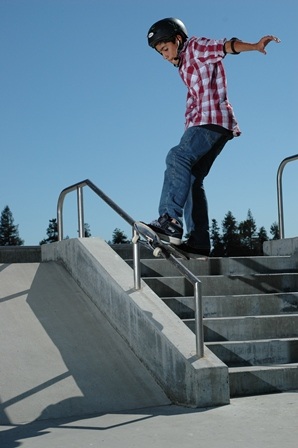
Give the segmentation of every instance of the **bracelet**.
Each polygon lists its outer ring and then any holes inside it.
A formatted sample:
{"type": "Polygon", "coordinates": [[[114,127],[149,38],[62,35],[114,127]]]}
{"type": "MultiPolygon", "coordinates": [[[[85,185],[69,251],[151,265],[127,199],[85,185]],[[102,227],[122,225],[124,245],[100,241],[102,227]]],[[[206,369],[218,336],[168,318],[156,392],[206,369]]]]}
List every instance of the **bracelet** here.
{"type": "Polygon", "coordinates": [[[234,46],[235,42],[235,41],[239,41],[240,40],[235,37],[232,37],[234,38],[230,39],[232,54],[239,54],[241,53],[236,51],[234,46]]]}

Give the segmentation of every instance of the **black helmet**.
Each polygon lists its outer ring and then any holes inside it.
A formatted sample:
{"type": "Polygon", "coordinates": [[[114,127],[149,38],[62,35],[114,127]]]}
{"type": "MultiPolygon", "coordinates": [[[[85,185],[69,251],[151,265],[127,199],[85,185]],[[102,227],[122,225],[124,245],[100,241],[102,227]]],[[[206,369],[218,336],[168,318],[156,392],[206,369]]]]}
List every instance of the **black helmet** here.
{"type": "Polygon", "coordinates": [[[150,45],[153,49],[159,42],[170,40],[173,37],[177,35],[181,35],[184,42],[188,37],[186,28],[182,21],[178,19],[174,18],[165,18],[153,24],[150,28],[147,35],[149,47],[150,45]]]}

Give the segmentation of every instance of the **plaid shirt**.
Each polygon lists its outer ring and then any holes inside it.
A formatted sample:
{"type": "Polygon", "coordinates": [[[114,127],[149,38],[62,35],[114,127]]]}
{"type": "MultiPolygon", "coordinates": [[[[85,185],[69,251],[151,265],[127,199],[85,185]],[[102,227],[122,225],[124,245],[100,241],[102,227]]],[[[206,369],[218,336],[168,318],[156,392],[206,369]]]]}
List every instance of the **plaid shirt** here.
{"type": "Polygon", "coordinates": [[[239,136],[241,132],[238,126],[232,107],[227,98],[227,91],[226,76],[223,61],[224,56],[225,58],[224,45],[226,39],[216,40],[192,37],[186,43],[180,54],[179,72],[181,77],[188,89],[186,105],[185,124],[186,128],[199,125],[213,124],[221,126],[233,132],[233,136],[239,136]]]}

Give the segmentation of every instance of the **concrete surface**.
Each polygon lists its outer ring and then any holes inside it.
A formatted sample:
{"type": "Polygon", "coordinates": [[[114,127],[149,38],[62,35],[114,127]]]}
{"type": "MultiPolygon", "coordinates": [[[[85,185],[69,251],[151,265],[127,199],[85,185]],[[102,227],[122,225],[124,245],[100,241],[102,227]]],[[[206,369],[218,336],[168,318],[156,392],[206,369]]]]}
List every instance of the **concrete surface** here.
{"type": "Polygon", "coordinates": [[[20,423],[41,419],[74,416],[83,416],[97,413],[133,409],[171,403],[144,366],[136,357],[124,341],[90,301],[63,267],[54,263],[0,264],[0,424],[20,423]]]}
{"type": "Polygon", "coordinates": [[[0,246],[0,263],[24,263],[41,262],[41,246],[0,246]]]}
{"type": "Polygon", "coordinates": [[[163,406],[119,413],[108,413],[79,420],[73,419],[40,421],[18,426],[0,426],[0,448],[85,448],[89,447],[102,448],[198,448],[297,448],[298,432],[297,418],[298,412],[298,393],[292,392],[286,392],[281,394],[267,395],[232,399],[230,405],[207,409],[192,409],[174,406],[163,406]]]}
{"type": "Polygon", "coordinates": [[[99,238],[81,238],[64,240],[60,242],[42,246],[42,258],[43,262],[54,260],[62,263],[85,293],[118,332],[160,385],[172,403],[200,407],[220,405],[229,403],[230,397],[228,371],[228,367],[223,363],[206,347],[203,356],[199,360],[196,353],[195,335],[184,324],[143,281],[141,289],[135,290],[133,271],[122,258],[113,251],[109,245],[99,238]]]}
{"type": "Polygon", "coordinates": [[[277,240],[273,240],[267,241],[263,243],[263,249],[264,255],[275,256],[293,255],[294,254],[298,252],[298,238],[296,237],[294,238],[286,238],[277,240]]]}

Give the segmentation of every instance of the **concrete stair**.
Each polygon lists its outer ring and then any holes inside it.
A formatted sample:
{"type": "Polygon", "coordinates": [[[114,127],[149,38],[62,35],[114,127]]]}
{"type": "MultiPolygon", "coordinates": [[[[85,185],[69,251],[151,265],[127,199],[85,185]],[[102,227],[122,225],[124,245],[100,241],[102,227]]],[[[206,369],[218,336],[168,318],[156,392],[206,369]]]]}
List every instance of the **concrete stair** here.
{"type": "MultiPolygon", "coordinates": [[[[207,261],[193,260],[183,262],[202,282],[205,344],[229,369],[230,397],[278,392],[298,389],[298,256],[273,256],[233,258],[211,258],[207,261]]],[[[141,246],[141,269],[142,277],[150,287],[176,315],[180,317],[190,330],[194,330],[194,311],[193,288],[167,260],[154,258],[149,250],[141,246]]],[[[40,261],[40,247],[12,248],[1,247],[0,252],[0,263],[35,263],[40,261]]],[[[132,245],[117,245],[112,248],[132,266],[132,245]]]]}
{"type": "MultiPolygon", "coordinates": [[[[298,389],[298,256],[266,256],[261,257],[225,258],[211,258],[207,261],[193,260],[183,262],[202,281],[205,345],[229,367],[230,397],[263,394],[298,389]]],[[[193,288],[185,278],[181,277],[174,267],[165,260],[150,258],[147,253],[141,264],[142,278],[169,307],[173,312],[179,316],[190,329],[194,331],[194,311],[193,288]]],[[[131,264],[131,260],[126,261],[131,264]]]]}

